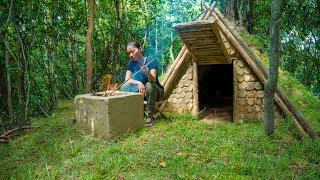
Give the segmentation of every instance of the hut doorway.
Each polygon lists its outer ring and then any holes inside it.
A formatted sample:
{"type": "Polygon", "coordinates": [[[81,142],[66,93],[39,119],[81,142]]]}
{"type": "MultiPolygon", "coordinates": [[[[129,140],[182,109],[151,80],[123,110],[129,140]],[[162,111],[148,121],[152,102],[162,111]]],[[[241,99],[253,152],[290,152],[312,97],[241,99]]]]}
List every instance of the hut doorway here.
{"type": "Polygon", "coordinates": [[[233,117],[233,96],[234,92],[233,77],[233,64],[215,64],[211,65],[198,65],[198,75],[199,97],[199,107],[201,111],[202,109],[201,116],[203,119],[212,120],[232,121],[233,117]]]}

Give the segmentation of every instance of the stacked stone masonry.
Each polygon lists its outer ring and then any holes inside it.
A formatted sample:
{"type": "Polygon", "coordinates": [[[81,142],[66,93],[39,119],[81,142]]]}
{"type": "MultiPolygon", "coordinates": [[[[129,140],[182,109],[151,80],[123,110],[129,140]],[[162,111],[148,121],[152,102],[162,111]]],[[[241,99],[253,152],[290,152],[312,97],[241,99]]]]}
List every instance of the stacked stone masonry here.
{"type": "MultiPolygon", "coordinates": [[[[235,121],[246,120],[263,119],[263,102],[264,96],[263,85],[248,65],[241,59],[237,59],[233,61],[234,68],[234,105],[233,116],[235,121]]],[[[185,73],[174,88],[171,94],[167,100],[167,102],[164,108],[164,111],[173,112],[191,112],[193,107],[193,80],[192,65],[189,65],[185,73]]],[[[275,109],[276,119],[279,119],[281,116],[280,110],[276,105],[275,109]]]]}
{"type": "MultiPolygon", "coordinates": [[[[235,84],[234,93],[235,97],[234,98],[235,103],[234,110],[234,118],[236,121],[241,119],[244,120],[259,119],[263,119],[263,102],[264,96],[263,85],[247,64],[241,59],[237,59],[234,63],[234,86],[235,84]]],[[[275,108],[276,118],[279,119],[280,117],[280,112],[277,106],[275,108]]]]}
{"type": "Polygon", "coordinates": [[[174,88],[171,94],[168,99],[168,100],[164,109],[165,111],[174,112],[190,112],[192,111],[193,103],[193,95],[192,66],[190,65],[186,71],[186,72],[174,88]]]}

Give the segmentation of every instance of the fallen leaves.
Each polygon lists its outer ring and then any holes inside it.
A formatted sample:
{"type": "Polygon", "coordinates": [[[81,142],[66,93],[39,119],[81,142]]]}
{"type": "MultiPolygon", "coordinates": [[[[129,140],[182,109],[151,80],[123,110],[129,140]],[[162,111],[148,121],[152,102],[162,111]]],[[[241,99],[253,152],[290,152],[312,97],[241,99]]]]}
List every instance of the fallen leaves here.
{"type": "Polygon", "coordinates": [[[159,166],[163,168],[167,167],[167,163],[165,161],[161,161],[159,164],[159,166]]]}

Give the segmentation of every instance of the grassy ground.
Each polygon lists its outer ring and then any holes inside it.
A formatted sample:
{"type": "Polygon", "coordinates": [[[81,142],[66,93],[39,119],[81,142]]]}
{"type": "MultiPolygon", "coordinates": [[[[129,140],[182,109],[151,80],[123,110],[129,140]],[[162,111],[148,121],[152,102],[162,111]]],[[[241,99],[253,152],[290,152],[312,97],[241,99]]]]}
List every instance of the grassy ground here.
{"type": "MultiPolygon", "coordinates": [[[[210,179],[214,178],[243,179],[269,178],[286,179],[298,178],[303,179],[318,179],[320,175],[320,140],[299,139],[297,131],[290,120],[277,123],[274,136],[268,137],[263,134],[263,122],[207,125],[188,115],[170,114],[171,123],[161,120],[154,127],[142,129],[138,132],[125,134],[118,138],[106,142],[84,134],[78,130],[71,124],[70,119],[74,111],[72,101],[62,101],[51,118],[35,119],[32,124],[35,128],[31,129],[25,134],[5,145],[0,145],[0,179],[32,179],[36,178],[43,179],[130,179],[210,179]]],[[[314,97],[311,93],[287,72],[280,71],[279,82],[281,86],[295,105],[301,111],[313,128],[320,132],[320,101],[314,97]]],[[[258,38],[243,35],[246,41],[253,47],[260,47],[264,46],[258,38]]],[[[262,49],[254,50],[266,66],[268,60],[262,49]]]]}
{"type": "Polygon", "coordinates": [[[73,111],[73,105],[71,101],[63,101],[59,106],[51,118],[37,119],[32,122],[35,128],[8,144],[0,146],[1,161],[0,170],[0,179],[14,178],[21,179],[29,178],[68,179],[80,178],[89,179],[107,178],[124,179],[164,179],[168,178],[177,179],[208,179],[213,177],[224,178],[307,178],[314,179],[320,176],[320,141],[308,139],[297,140],[295,130],[289,121],[278,123],[275,135],[267,138],[262,132],[262,123],[257,122],[253,123],[224,124],[208,125],[201,122],[191,116],[173,114],[169,115],[171,122],[160,120],[155,126],[132,133],[125,134],[114,140],[106,142],[84,134],[77,130],[70,122],[73,111]]]}

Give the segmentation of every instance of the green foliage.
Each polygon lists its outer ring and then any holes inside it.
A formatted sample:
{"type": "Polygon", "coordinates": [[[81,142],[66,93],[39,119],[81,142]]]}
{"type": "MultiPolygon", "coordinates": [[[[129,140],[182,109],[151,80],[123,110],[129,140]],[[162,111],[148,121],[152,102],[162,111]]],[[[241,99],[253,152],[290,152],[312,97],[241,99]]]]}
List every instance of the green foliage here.
{"type": "Polygon", "coordinates": [[[296,132],[290,121],[283,121],[277,124],[275,134],[271,137],[265,136],[262,130],[262,122],[208,125],[189,115],[168,114],[171,122],[161,119],[155,126],[141,130],[136,133],[124,134],[116,139],[105,142],[79,132],[71,123],[69,119],[72,115],[74,110],[71,101],[62,101],[51,118],[34,120],[32,125],[37,127],[8,144],[0,146],[0,153],[2,157],[0,172],[0,179],[12,178],[25,179],[43,178],[54,179],[75,179],[79,178],[102,179],[122,178],[131,179],[159,179],[168,178],[172,179],[219,178],[279,178],[283,179],[292,178],[308,178],[313,179],[320,176],[318,168],[320,162],[318,151],[320,147],[320,141],[308,139],[298,140],[294,137],[296,132]]]}
{"type": "MultiPolygon", "coordinates": [[[[88,2],[79,0],[67,1],[42,0],[38,1],[0,1],[0,21],[5,23],[0,24],[1,37],[0,42],[0,58],[4,60],[5,52],[9,52],[3,43],[7,40],[10,51],[9,58],[9,68],[6,67],[5,61],[1,61],[0,68],[1,95],[0,112],[0,117],[4,121],[0,121],[1,131],[25,123],[32,117],[51,114],[60,98],[72,98],[76,95],[84,92],[85,81],[86,55],[85,47],[88,22],[88,2]],[[11,83],[13,111],[13,119],[8,119],[7,92],[9,83],[11,83]],[[10,82],[7,78],[8,74],[11,78],[10,82]]],[[[128,41],[140,41],[145,47],[147,56],[157,56],[160,68],[160,73],[164,73],[168,65],[177,54],[181,46],[181,42],[171,27],[173,23],[192,20],[201,13],[201,0],[193,1],[182,0],[176,1],[159,1],[129,0],[103,1],[95,0],[95,29],[93,38],[94,52],[93,90],[98,91],[103,90],[102,79],[106,73],[112,73],[115,81],[122,81],[128,58],[126,52],[126,45],[128,41]]]]}
{"type": "MultiPolygon", "coordinates": [[[[282,48],[280,66],[291,73],[305,85],[312,90],[315,95],[319,97],[320,87],[320,52],[319,39],[320,33],[318,25],[320,22],[320,14],[318,13],[320,5],[319,1],[313,0],[309,1],[301,0],[288,0],[290,1],[285,1],[282,9],[281,26],[282,48]]],[[[258,1],[255,6],[254,10],[255,14],[255,30],[257,35],[260,36],[269,41],[270,15],[270,1],[258,1]]],[[[268,51],[268,47],[264,50],[268,51]]]]}

